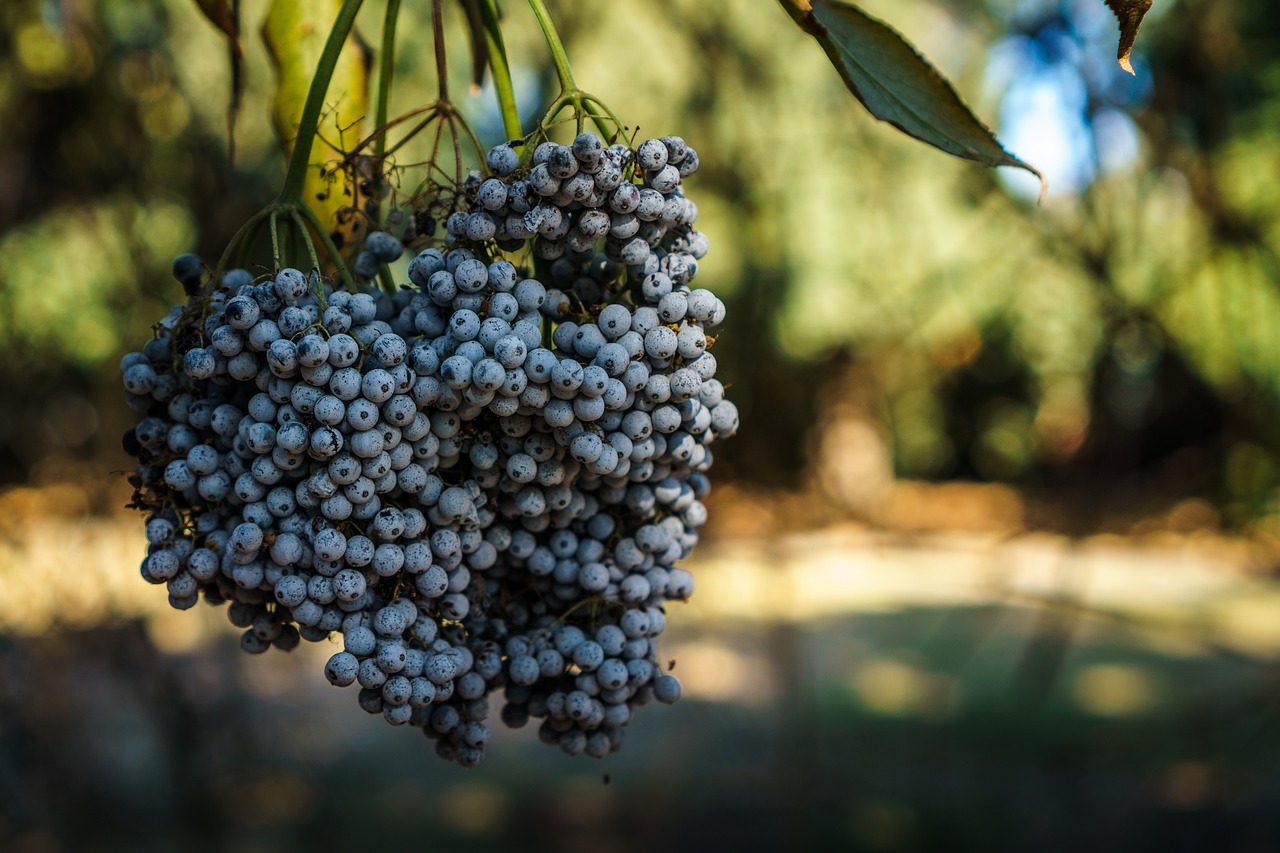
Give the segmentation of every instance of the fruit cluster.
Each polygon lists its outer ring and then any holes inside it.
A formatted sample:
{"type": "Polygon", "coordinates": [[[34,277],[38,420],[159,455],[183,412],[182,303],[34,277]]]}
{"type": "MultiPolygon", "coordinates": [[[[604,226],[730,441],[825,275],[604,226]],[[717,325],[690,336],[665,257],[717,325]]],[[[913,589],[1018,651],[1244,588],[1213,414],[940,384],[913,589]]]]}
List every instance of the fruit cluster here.
{"type": "MultiPolygon", "coordinates": [[[[260,280],[238,269],[202,288],[198,264],[185,257],[174,268],[193,297],[158,324],[155,339],[122,361],[126,397],[144,417],[126,436],[126,448],[137,457],[135,504],[148,513],[144,579],[167,585],[173,607],[225,603],[248,652],[341,636],[343,649],[329,659],[324,673],[334,685],[360,685],[359,704],[393,724],[415,725],[436,741],[437,754],[469,767],[481,761],[489,734],[490,694],[501,692],[503,722],[515,728],[539,717],[541,739],[570,753],[601,757],[619,748],[635,707],[679,699],[680,683],[660,670],[657,642],[666,624],[664,602],[689,598],[694,578],[675,564],[692,552],[705,519],[712,442],[735,433],[739,417],[718,379],[708,331],[725,319],[724,304],[709,291],[688,286],[707,247],[680,181],[697,167],[697,154],[676,137],[645,141],[633,150],[585,133],[570,146],[540,144],[526,165],[507,144],[488,152],[488,177],[475,173],[467,182],[464,208],[447,218],[445,246],[420,251],[408,265],[412,285],[390,295],[334,289],[318,275],[287,268],[260,280]],[[500,256],[529,249],[551,288],[500,256]]],[[[354,266],[363,278],[402,255],[404,245],[386,232],[372,232],[354,266]]]]}

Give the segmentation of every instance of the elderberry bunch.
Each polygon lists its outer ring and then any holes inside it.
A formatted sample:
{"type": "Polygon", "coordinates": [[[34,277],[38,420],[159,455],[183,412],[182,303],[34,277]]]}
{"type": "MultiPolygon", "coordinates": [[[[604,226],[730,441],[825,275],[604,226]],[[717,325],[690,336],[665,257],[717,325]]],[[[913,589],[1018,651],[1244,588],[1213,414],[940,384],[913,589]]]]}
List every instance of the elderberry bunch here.
{"type": "MultiPolygon", "coordinates": [[[[238,269],[201,288],[199,267],[184,259],[180,277],[191,298],[158,324],[155,339],[122,361],[126,397],[142,418],[124,441],[136,459],[134,504],[148,514],[144,580],[166,584],[173,607],[226,603],[248,653],[341,635],[343,648],[326,663],[325,676],[337,686],[359,684],[359,706],[395,725],[419,726],[445,758],[471,767],[484,757],[492,695],[501,692],[503,723],[517,728],[538,717],[540,738],[571,754],[604,755],[619,748],[635,708],[679,699],[680,684],[657,666],[666,602],[690,597],[694,578],[678,565],[698,543],[714,443],[735,433],[739,415],[717,379],[710,331],[724,319],[724,304],[707,290],[688,287],[706,246],[679,180],[697,167],[697,155],[676,137],[645,141],[634,151],[583,133],[572,146],[539,145],[527,170],[508,145],[489,152],[490,179],[471,182],[470,210],[450,216],[448,246],[420,251],[409,264],[410,287],[389,295],[334,289],[320,277],[288,268],[259,280],[238,269]],[[557,287],[549,288],[515,263],[527,247],[557,287]]],[[[373,231],[358,256],[356,273],[369,278],[404,250],[397,238],[373,231]]]]}

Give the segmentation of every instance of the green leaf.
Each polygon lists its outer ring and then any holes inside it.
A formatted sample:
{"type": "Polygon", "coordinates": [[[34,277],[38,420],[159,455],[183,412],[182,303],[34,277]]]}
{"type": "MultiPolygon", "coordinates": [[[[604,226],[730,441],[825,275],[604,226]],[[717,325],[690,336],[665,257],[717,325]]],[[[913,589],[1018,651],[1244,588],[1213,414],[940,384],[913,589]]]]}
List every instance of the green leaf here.
{"type": "Polygon", "coordinates": [[[1117,18],[1120,28],[1120,38],[1117,56],[1119,64],[1131,74],[1135,74],[1130,59],[1132,49],[1142,20],[1153,4],[1153,0],[1103,0],[1117,18]]]}
{"type": "Polygon", "coordinates": [[[780,0],[787,11],[802,28],[818,40],[852,93],[873,116],[944,152],[990,166],[1010,166],[1024,169],[1040,178],[1044,192],[1044,178],[1036,169],[1008,153],[988,128],[967,107],[951,85],[902,35],[857,7],[841,0],[780,0]]]}
{"type": "MultiPolygon", "coordinates": [[[[306,180],[304,198],[331,232],[340,231],[349,238],[361,220],[343,210],[359,206],[358,181],[348,181],[323,166],[343,160],[363,137],[362,129],[369,107],[371,53],[353,32],[345,45],[329,85],[306,180]]],[[[263,23],[262,36],[277,71],[277,83],[273,101],[273,120],[277,135],[287,155],[291,151],[312,80],[327,39],[342,4],[340,0],[273,0],[263,23]]]]}
{"type": "Polygon", "coordinates": [[[198,7],[208,20],[216,26],[227,38],[229,62],[231,73],[231,89],[227,117],[229,159],[234,163],[235,155],[235,126],[242,102],[246,81],[239,23],[239,0],[195,0],[198,7]]]}

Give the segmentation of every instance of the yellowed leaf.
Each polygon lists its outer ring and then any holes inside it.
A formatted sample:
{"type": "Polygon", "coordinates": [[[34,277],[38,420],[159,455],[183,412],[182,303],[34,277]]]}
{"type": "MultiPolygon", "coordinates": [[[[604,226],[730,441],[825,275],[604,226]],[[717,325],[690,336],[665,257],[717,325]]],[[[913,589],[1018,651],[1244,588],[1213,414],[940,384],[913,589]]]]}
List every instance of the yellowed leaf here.
{"type": "MultiPolygon", "coordinates": [[[[304,197],[331,233],[341,233],[348,245],[359,227],[360,217],[342,212],[360,204],[358,181],[340,174],[334,180],[333,167],[362,139],[369,106],[370,52],[354,33],[348,38],[329,85],[306,180],[304,197]]],[[[332,26],[342,5],[341,0],[273,0],[263,24],[262,36],[277,71],[277,84],[273,102],[273,123],[286,154],[291,152],[312,79],[332,26]]]]}

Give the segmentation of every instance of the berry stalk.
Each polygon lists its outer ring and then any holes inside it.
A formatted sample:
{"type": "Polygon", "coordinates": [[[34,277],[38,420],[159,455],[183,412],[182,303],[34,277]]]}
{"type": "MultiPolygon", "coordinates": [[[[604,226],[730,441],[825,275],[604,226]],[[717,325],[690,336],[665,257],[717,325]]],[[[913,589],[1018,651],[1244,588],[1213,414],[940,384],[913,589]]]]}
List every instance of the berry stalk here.
{"type": "MultiPolygon", "coordinates": [[[[385,15],[381,50],[378,93],[375,128],[383,128],[388,122],[389,101],[394,72],[395,42],[396,28],[400,6],[400,0],[389,0],[385,15]]],[[[375,156],[380,160],[385,151],[386,139],[385,133],[375,138],[374,147],[375,156]]]]}
{"type": "Polygon", "coordinates": [[[437,71],[439,98],[439,102],[446,104],[450,103],[448,88],[448,72],[444,40],[443,23],[442,0],[433,0],[432,7],[432,21],[434,41],[434,49],[437,71]]]}
{"type": "Polygon", "coordinates": [[[486,41],[488,48],[490,68],[493,76],[495,91],[499,104],[504,126],[504,130],[509,140],[520,138],[522,130],[509,67],[494,0],[482,0],[479,5],[481,17],[484,23],[486,41]]]}
{"type": "Polygon", "coordinates": [[[578,88],[568,61],[567,53],[564,47],[557,30],[543,0],[529,0],[530,7],[534,14],[543,33],[552,54],[558,77],[563,92],[577,92],[578,88]]]}
{"type": "Polygon", "coordinates": [[[617,131],[621,131],[624,127],[613,111],[598,98],[579,88],[573,75],[564,46],[543,0],[528,0],[550,49],[561,87],[561,92],[548,109],[540,123],[545,129],[563,109],[569,108],[573,109],[578,134],[583,131],[584,119],[589,116],[605,138],[611,138],[612,134],[606,121],[612,121],[617,131]],[[594,105],[604,111],[604,116],[594,112],[584,112],[594,105]]]}
{"type": "MultiPolygon", "coordinates": [[[[294,210],[298,213],[308,222],[315,233],[336,267],[341,280],[348,289],[355,289],[355,283],[341,253],[334,243],[330,235],[317,215],[307,203],[301,203],[294,206],[294,210]]],[[[304,237],[306,233],[304,228],[304,237]]]]}

